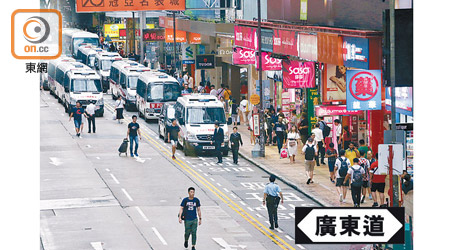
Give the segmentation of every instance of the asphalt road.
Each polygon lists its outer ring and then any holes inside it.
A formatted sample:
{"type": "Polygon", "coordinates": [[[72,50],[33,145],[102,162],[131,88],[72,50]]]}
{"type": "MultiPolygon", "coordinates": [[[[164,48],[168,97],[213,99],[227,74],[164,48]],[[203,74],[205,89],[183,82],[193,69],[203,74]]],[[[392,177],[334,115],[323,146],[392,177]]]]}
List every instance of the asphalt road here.
{"type": "Polygon", "coordinates": [[[138,119],[143,136],[139,146],[139,157],[119,156],[117,149],[126,134],[128,123],[135,112],[124,111],[126,120],[122,125],[112,119],[113,101],[110,95],[105,96],[105,116],[97,119],[97,134],[87,134],[87,123],[81,138],[75,136],[73,122],[68,122],[68,116],[56,99],[47,92],[41,92],[41,185],[40,189],[41,201],[41,238],[43,249],[182,249],[184,227],[179,224],[176,216],[182,199],[187,196],[187,188],[191,186],[196,189],[196,196],[201,202],[203,223],[198,229],[197,249],[363,249],[363,245],[296,245],[294,241],[294,211],[296,206],[319,206],[314,201],[283,183],[278,182],[285,197],[285,202],[278,209],[279,229],[273,231],[269,229],[267,210],[262,204],[264,186],[268,181],[268,174],[244,159],[239,159],[239,165],[233,165],[231,156],[224,157],[224,164],[216,165],[217,159],[211,156],[185,157],[181,151],[177,151],[177,160],[172,160],[170,146],[157,136],[157,123],[153,122],[146,123],[142,118],[138,119]]]}

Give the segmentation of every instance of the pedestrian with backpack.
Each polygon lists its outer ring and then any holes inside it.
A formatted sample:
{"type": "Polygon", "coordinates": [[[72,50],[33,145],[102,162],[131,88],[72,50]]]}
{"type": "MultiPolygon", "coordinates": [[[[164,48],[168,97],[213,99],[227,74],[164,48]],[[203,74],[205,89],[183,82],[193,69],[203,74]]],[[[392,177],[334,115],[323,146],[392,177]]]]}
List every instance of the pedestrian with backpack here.
{"type": "Polygon", "coordinates": [[[364,202],[366,196],[366,192],[368,195],[370,194],[369,181],[370,162],[365,158],[362,155],[359,159],[359,165],[364,168],[365,174],[363,175],[362,194],[361,203],[365,203],[364,202]]]}
{"type": "Polygon", "coordinates": [[[349,181],[344,181],[347,174],[349,168],[351,164],[349,160],[345,157],[345,150],[341,149],[339,152],[339,156],[336,161],[334,170],[336,178],[336,186],[339,197],[340,202],[345,203],[345,199],[346,197],[349,184],[349,181]]]}
{"type": "Polygon", "coordinates": [[[324,139],[323,132],[320,128],[320,124],[318,123],[316,123],[315,127],[316,128],[311,131],[315,136],[314,139],[315,139],[315,143],[318,147],[318,153],[316,157],[316,162],[317,166],[320,166],[319,161],[319,153],[320,155],[320,163],[325,165],[324,159],[325,155],[324,139]]]}
{"type": "Polygon", "coordinates": [[[344,182],[348,180],[349,178],[351,181],[351,186],[350,184],[351,190],[352,198],[354,205],[354,207],[360,207],[361,199],[361,191],[363,184],[363,176],[365,172],[363,167],[359,165],[359,159],[354,157],[353,162],[353,166],[350,167],[345,178],[344,182]]]}
{"type": "Polygon", "coordinates": [[[337,156],[337,152],[335,148],[334,147],[334,143],[330,143],[329,145],[329,149],[326,152],[325,157],[327,157],[328,167],[329,165],[330,180],[332,183],[336,183],[335,182],[334,170],[337,156]]]}
{"type": "Polygon", "coordinates": [[[201,206],[199,199],[195,197],[195,188],[191,187],[187,189],[189,196],[183,199],[180,205],[180,208],[178,216],[179,221],[180,225],[184,219],[185,230],[184,239],[184,247],[188,249],[188,241],[191,234],[192,236],[192,250],[195,250],[196,241],[197,237],[197,226],[201,225],[202,222],[200,205],[201,206]]]}
{"type": "Polygon", "coordinates": [[[317,155],[317,147],[313,144],[314,139],[310,137],[307,142],[304,146],[302,150],[302,151],[305,156],[305,168],[308,179],[306,184],[315,183],[313,182],[313,178],[314,164],[315,164],[314,160],[317,155]]]}

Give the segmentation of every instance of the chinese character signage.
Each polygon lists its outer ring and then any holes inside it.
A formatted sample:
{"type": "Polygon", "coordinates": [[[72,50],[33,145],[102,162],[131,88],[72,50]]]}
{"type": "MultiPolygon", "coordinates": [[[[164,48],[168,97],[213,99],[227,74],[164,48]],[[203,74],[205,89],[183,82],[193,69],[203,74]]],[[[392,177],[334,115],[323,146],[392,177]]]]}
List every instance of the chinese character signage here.
{"type": "MultiPolygon", "coordinates": [[[[409,116],[413,116],[413,88],[411,87],[396,87],[395,96],[396,94],[396,112],[399,113],[409,116]]],[[[386,88],[386,110],[391,110],[391,87],[387,87],[389,88],[386,88]]]]}
{"type": "Polygon", "coordinates": [[[381,110],[381,87],[382,82],[381,75],[381,70],[348,70],[347,73],[347,92],[346,90],[347,108],[349,110],[381,110]]]}
{"type": "Polygon", "coordinates": [[[106,37],[109,35],[110,38],[118,38],[119,36],[119,30],[121,29],[125,29],[125,25],[123,24],[104,24],[104,36],[106,37]]]}
{"type": "Polygon", "coordinates": [[[298,33],[298,42],[299,52],[298,56],[301,58],[306,60],[317,61],[317,36],[315,35],[300,33],[298,33]]]}
{"type": "Polygon", "coordinates": [[[296,33],[294,31],[282,30],[274,30],[273,43],[273,52],[279,54],[298,56],[298,45],[296,33]]]}
{"type": "Polygon", "coordinates": [[[234,48],[233,57],[233,63],[234,65],[238,65],[255,64],[255,51],[248,49],[236,47],[234,48]]]}
{"type": "Polygon", "coordinates": [[[189,44],[201,44],[201,34],[189,32],[188,37],[189,44]]]}
{"type": "MultiPolygon", "coordinates": [[[[186,36],[186,31],[178,30],[176,30],[176,42],[179,43],[185,42],[187,41],[186,36]]],[[[173,43],[174,39],[173,37],[174,33],[173,29],[166,28],[165,31],[165,42],[168,43],[173,43]]]]}
{"type": "Polygon", "coordinates": [[[163,29],[144,29],[143,31],[144,37],[143,35],[143,40],[147,42],[152,41],[165,41],[165,30],[163,29]]]}
{"type": "Polygon", "coordinates": [[[295,244],[328,244],[339,243],[366,244],[375,243],[404,244],[405,238],[405,207],[368,208],[347,208],[341,207],[329,208],[295,207],[295,244]]]}
{"type": "Polygon", "coordinates": [[[264,51],[272,52],[273,50],[273,30],[262,29],[261,32],[261,41],[262,47],[261,45],[261,50],[264,51]]]}
{"type": "Polygon", "coordinates": [[[351,37],[343,37],[343,44],[342,53],[344,62],[344,66],[348,67],[352,67],[362,69],[369,69],[369,39],[365,38],[351,37]]]}
{"type": "Polygon", "coordinates": [[[235,46],[244,47],[246,48],[255,50],[257,47],[257,37],[256,32],[257,34],[257,29],[243,26],[236,26],[238,25],[234,26],[235,40],[235,46]]]}
{"type": "Polygon", "coordinates": [[[196,69],[214,69],[215,67],[215,56],[213,55],[197,55],[196,58],[196,69]]]}
{"type": "Polygon", "coordinates": [[[185,0],[76,0],[76,12],[98,12],[121,11],[143,11],[162,10],[185,11],[185,0]]]}
{"type": "Polygon", "coordinates": [[[282,60],[283,82],[283,88],[311,88],[315,87],[315,66],[314,62],[302,62],[298,61],[282,60]]]}
{"type": "Polygon", "coordinates": [[[306,22],[307,18],[307,1],[309,0],[300,0],[300,20],[305,20],[306,22]]]}
{"type": "MultiPolygon", "coordinates": [[[[262,52],[262,70],[265,71],[277,71],[282,70],[282,61],[281,59],[273,58],[271,56],[272,53],[268,52],[262,52]]],[[[256,69],[259,69],[259,56],[256,56],[256,69]]]]}

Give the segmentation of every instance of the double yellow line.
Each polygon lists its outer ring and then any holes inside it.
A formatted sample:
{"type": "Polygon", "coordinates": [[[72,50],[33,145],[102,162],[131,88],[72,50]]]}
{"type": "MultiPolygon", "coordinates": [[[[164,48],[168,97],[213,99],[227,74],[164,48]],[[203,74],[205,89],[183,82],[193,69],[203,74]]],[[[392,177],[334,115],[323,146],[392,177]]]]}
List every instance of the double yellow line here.
{"type": "MultiPolygon", "coordinates": [[[[176,158],[174,162],[207,188],[226,204],[248,222],[265,235],[284,250],[290,249],[291,250],[296,249],[286,242],[276,234],[274,233],[268,228],[261,223],[237,204],[224,193],[200,174],[184,162],[176,158]]],[[[162,146],[160,142],[153,139],[145,132],[142,129],[141,132],[142,136],[148,140],[151,144],[157,148],[168,157],[172,157],[172,152],[166,148],[162,146]]],[[[108,104],[104,104],[110,111],[114,112],[114,108],[108,104]]],[[[132,122],[128,119],[124,119],[126,120],[132,122]]]]}

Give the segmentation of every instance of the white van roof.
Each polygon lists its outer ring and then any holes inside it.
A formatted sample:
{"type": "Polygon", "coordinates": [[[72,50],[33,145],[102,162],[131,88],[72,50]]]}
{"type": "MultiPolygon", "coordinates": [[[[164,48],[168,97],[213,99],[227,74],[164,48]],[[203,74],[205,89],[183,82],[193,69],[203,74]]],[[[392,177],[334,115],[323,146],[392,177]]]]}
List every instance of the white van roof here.
{"type": "Polygon", "coordinates": [[[88,70],[92,70],[91,68],[84,64],[79,62],[63,62],[65,63],[58,64],[57,67],[58,68],[64,72],[66,72],[69,70],[77,70],[81,71],[88,70]]]}
{"type": "Polygon", "coordinates": [[[88,45],[84,45],[79,47],[79,51],[82,53],[86,55],[92,54],[96,54],[104,50],[96,46],[89,44],[88,45]]]}
{"type": "Polygon", "coordinates": [[[142,73],[139,77],[140,81],[141,80],[147,84],[151,82],[174,82],[178,83],[178,81],[173,77],[167,74],[161,72],[153,71],[149,71],[142,73]]]}
{"type": "Polygon", "coordinates": [[[52,60],[51,61],[50,59],[49,64],[52,64],[56,66],[61,63],[68,62],[76,62],[76,60],[72,57],[66,56],[62,56],[56,59],[52,60]]]}
{"type": "Polygon", "coordinates": [[[100,59],[99,60],[103,59],[116,60],[122,60],[122,57],[117,52],[113,52],[101,51],[103,52],[99,52],[96,54],[96,58],[100,59]]]}
{"type": "Polygon", "coordinates": [[[223,103],[218,100],[216,96],[205,94],[188,94],[190,95],[186,95],[179,97],[178,97],[177,101],[181,104],[186,107],[201,107],[205,106],[212,107],[223,107],[223,103]]]}

